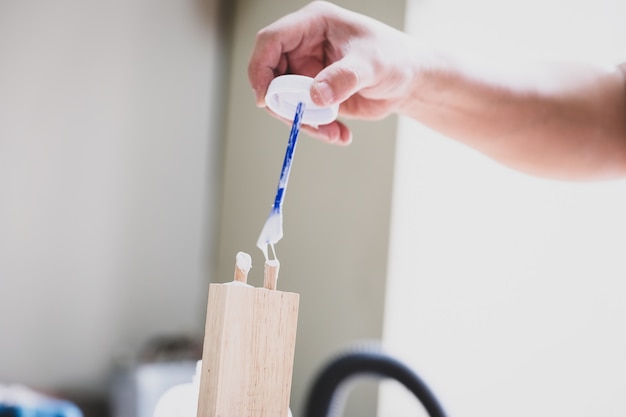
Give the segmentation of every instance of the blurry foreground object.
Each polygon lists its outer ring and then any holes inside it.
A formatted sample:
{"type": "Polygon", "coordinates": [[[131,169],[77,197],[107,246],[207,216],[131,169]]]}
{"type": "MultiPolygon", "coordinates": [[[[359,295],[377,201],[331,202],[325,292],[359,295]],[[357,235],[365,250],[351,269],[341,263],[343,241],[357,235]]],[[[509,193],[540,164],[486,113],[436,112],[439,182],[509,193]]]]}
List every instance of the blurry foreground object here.
{"type": "Polygon", "coordinates": [[[309,392],[305,408],[304,417],[335,417],[340,415],[350,385],[359,377],[372,377],[390,379],[397,381],[416,397],[423,407],[429,417],[446,417],[444,410],[433,393],[422,379],[409,367],[401,361],[385,352],[379,344],[368,343],[356,345],[347,351],[338,355],[327,362],[315,378],[309,392]]]}
{"type": "Polygon", "coordinates": [[[191,381],[195,371],[197,361],[201,358],[202,343],[192,338],[183,336],[165,336],[152,338],[139,353],[136,360],[126,364],[115,372],[111,388],[111,407],[112,417],[152,417],[157,402],[164,393],[176,385],[191,381]]]}
{"type": "Polygon", "coordinates": [[[83,417],[83,414],[77,406],[71,402],[47,396],[32,390],[22,385],[10,385],[6,386],[0,385],[0,417],[28,417],[32,416],[39,417],[83,417]]]}

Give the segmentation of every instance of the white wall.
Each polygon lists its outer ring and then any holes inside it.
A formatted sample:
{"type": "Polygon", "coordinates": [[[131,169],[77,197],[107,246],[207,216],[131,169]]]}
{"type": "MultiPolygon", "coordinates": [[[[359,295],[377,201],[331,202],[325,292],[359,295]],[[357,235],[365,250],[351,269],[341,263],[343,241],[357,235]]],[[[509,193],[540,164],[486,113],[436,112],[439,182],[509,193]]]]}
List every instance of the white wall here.
{"type": "Polygon", "coordinates": [[[220,108],[215,102],[223,60],[217,44],[216,1],[198,2],[188,0],[83,2],[76,0],[49,2],[4,1],[0,5],[0,319],[0,381],[24,383],[49,390],[69,390],[100,395],[105,389],[114,356],[135,352],[147,338],[160,333],[202,333],[207,288],[214,246],[213,232],[218,188],[220,108]]]}
{"type": "MultiPolygon", "coordinates": [[[[308,386],[323,361],[355,340],[380,339],[382,332],[383,307],[396,124],[393,118],[374,123],[350,123],[354,130],[354,143],[347,148],[332,147],[303,135],[298,143],[284,205],[284,239],[276,246],[281,265],[279,289],[301,293],[292,399],[293,415],[300,415],[308,386]]],[[[255,244],[273,201],[290,128],[255,107],[253,95],[247,79],[247,64],[257,31],[274,20],[304,5],[305,1],[247,1],[238,1],[234,31],[232,68],[229,97],[223,204],[220,225],[219,265],[216,280],[225,281],[232,279],[235,255],[240,249],[253,255],[252,281],[256,286],[262,283],[263,256],[255,244]]],[[[390,24],[401,28],[405,9],[405,1],[365,2],[355,1],[337,1],[340,5],[375,16],[390,24]]],[[[373,385],[363,384],[350,398],[351,403],[345,416],[370,415],[376,408],[376,391],[373,385]]]]}
{"type": "MultiPolygon", "coordinates": [[[[624,263],[626,192],[625,181],[596,184],[568,184],[536,179],[511,171],[406,119],[400,125],[395,178],[384,342],[425,377],[451,415],[478,416],[625,416],[623,395],[626,390],[626,267],[624,263]]],[[[478,56],[487,67],[518,53],[523,57],[590,59],[615,63],[626,60],[625,4],[612,1],[534,1],[518,2],[443,0],[435,2],[412,1],[406,24],[415,36],[471,58],[478,56]]],[[[422,415],[415,401],[391,383],[382,390],[379,415],[410,416],[422,415]]]]}

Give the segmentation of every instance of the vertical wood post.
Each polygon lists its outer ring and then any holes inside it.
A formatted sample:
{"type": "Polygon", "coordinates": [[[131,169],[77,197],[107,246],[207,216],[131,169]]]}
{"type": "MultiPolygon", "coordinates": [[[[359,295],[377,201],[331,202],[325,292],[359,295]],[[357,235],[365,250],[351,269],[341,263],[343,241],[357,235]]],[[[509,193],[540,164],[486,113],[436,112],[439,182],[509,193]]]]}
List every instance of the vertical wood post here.
{"type": "Polygon", "coordinates": [[[254,288],[242,282],[233,282],[226,284],[211,284],[209,289],[198,408],[198,417],[287,417],[288,413],[292,376],[299,300],[299,294],[264,288],[254,288]]]}

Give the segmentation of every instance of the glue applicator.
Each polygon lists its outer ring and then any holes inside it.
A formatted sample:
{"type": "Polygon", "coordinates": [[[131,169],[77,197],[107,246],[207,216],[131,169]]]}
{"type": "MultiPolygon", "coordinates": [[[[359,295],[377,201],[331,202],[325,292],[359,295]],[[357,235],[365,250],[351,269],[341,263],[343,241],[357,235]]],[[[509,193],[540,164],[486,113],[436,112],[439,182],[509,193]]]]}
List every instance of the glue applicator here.
{"type": "Polygon", "coordinates": [[[330,123],[337,118],[339,104],[328,107],[319,107],[312,102],[310,95],[310,90],[313,83],[313,78],[300,75],[284,75],[274,78],[268,88],[265,101],[269,109],[281,117],[289,120],[293,119],[286,152],[280,176],[276,197],[269,216],[260,234],[257,245],[264,255],[266,261],[269,260],[268,245],[271,248],[275,259],[274,245],[283,237],[283,224],[282,207],[294,153],[301,124],[306,124],[314,127],[330,123]]]}

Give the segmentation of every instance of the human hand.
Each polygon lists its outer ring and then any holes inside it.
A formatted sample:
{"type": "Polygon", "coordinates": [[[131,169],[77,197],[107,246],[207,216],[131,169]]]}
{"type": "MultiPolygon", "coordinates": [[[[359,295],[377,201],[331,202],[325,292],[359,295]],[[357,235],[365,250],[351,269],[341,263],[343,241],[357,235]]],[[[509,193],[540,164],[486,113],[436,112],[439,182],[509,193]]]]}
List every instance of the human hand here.
{"type": "MultiPolygon", "coordinates": [[[[278,20],[258,33],[248,69],[249,81],[255,93],[258,107],[265,107],[264,97],[269,84],[274,77],[285,74],[299,74],[315,78],[310,93],[313,103],[319,106],[328,106],[340,102],[339,115],[363,119],[380,119],[397,110],[410,93],[417,71],[415,48],[410,37],[404,33],[371,18],[346,10],[327,2],[315,1],[301,9],[278,20]]],[[[305,126],[301,128],[315,137],[331,143],[347,145],[351,142],[352,133],[344,123],[337,121],[318,127],[305,126]]]]}

